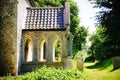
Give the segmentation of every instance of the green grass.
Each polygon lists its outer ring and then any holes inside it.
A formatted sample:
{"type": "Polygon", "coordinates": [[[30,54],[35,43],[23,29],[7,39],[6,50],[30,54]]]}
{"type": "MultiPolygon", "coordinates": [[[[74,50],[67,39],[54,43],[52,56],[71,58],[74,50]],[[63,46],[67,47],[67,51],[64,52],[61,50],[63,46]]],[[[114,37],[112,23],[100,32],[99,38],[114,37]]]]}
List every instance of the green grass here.
{"type": "Polygon", "coordinates": [[[84,75],[88,76],[86,78],[86,80],[120,80],[120,69],[116,70],[113,70],[112,60],[110,59],[108,59],[104,61],[99,63],[85,63],[84,75]]]}

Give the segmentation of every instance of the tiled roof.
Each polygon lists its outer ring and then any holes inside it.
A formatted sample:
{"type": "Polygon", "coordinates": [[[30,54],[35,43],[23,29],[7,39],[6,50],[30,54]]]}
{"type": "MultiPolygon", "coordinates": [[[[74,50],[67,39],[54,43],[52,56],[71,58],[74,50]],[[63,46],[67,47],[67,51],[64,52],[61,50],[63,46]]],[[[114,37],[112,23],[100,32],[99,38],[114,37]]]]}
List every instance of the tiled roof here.
{"type": "Polygon", "coordinates": [[[66,29],[64,25],[64,8],[63,7],[61,8],[54,8],[50,7],[52,8],[27,8],[27,13],[26,22],[25,29],[32,29],[30,30],[36,29],[34,30],[39,29],[46,30],[49,29],[47,30],[52,29],[54,30],[55,28],[56,30],[59,29],[62,29],[60,30],[66,29]]]}

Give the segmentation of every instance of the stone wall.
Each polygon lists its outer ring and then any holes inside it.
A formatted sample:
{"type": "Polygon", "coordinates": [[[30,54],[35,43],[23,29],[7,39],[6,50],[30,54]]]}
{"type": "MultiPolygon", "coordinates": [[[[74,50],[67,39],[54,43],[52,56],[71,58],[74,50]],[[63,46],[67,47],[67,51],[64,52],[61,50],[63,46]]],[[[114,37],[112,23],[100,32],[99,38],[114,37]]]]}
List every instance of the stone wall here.
{"type": "Polygon", "coordinates": [[[17,38],[16,39],[17,35],[17,27],[16,29],[17,25],[16,19],[17,11],[17,1],[15,0],[1,0],[0,3],[0,12],[1,10],[0,15],[0,76],[6,75],[6,74],[10,73],[12,75],[16,75],[16,54],[17,48],[16,50],[17,40],[16,42],[17,38]]]}
{"type": "Polygon", "coordinates": [[[21,64],[21,60],[19,54],[21,53],[20,48],[21,50],[21,46],[22,34],[22,29],[26,28],[25,27],[25,23],[27,12],[26,7],[31,7],[31,6],[28,0],[16,0],[18,1],[17,8],[17,65],[18,71],[19,73],[19,69],[21,65],[20,62],[21,64]]]}
{"type": "Polygon", "coordinates": [[[37,66],[40,67],[46,65],[48,66],[61,67],[59,66],[64,67],[64,59],[65,61],[64,57],[65,58],[68,56],[67,51],[67,45],[66,32],[64,31],[23,31],[22,34],[22,50],[21,50],[22,52],[20,56],[21,56],[21,72],[19,73],[23,72],[27,72],[23,70],[25,70],[30,71],[34,69],[35,68],[37,68],[37,66]],[[29,39],[31,42],[32,46],[32,50],[31,50],[33,54],[32,57],[33,58],[31,62],[26,62],[25,59],[25,47],[26,41],[29,39]],[[54,61],[54,53],[53,48],[54,50],[54,44],[56,41],[57,40],[61,42],[61,61],[59,62],[54,61]],[[40,51],[39,52],[40,46],[39,47],[41,40],[45,40],[46,44],[46,61],[40,61],[39,57],[40,51]]]}

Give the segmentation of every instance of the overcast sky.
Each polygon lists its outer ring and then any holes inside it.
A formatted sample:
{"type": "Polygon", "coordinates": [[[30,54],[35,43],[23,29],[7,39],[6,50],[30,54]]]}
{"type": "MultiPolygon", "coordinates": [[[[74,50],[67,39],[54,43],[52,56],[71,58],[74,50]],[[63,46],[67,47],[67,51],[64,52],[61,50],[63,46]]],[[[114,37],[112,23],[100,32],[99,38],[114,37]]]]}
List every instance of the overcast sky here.
{"type": "Polygon", "coordinates": [[[80,22],[81,27],[82,25],[88,28],[89,29],[89,33],[93,33],[96,29],[94,23],[96,23],[95,16],[97,11],[98,13],[99,10],[92,7],[95,5],[91,4],[89,4],[91,3],[87,1],[89,0],[73,0],[78,3],[77,4],[79,8],[79,12],[80,22]]]}

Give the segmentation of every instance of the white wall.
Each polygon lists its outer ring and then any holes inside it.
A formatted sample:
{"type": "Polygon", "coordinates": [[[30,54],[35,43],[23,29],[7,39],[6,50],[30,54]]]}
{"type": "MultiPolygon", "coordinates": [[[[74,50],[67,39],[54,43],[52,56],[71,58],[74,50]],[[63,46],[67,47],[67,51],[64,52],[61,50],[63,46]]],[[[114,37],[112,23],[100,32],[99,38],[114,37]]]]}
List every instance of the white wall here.
{"type": "MultiPolygon", "coordinates": [[[[21,61],[20,56],[21,52],[20,50],[21,46],[20,48],[21,42],[21,35],[22,37],[21,32],[22,34],[22,29],[26,28],[25,27],[25,23],[27,12],[26,7],[31,7],[31,6],[28,0],[16,0],[18,1],[17,10],[17,62],[18,64],[17,65],[19,69],[20,65],[20,61],[21,63],[20,59],[21,61]]],[[[19,70],[18,69],[18,71],[19,71],[19,70]]]]}

